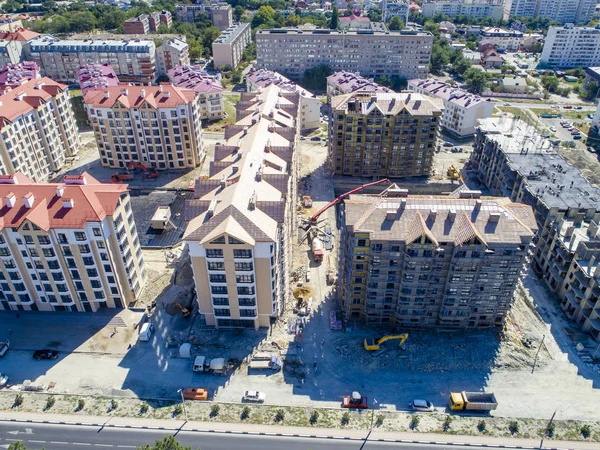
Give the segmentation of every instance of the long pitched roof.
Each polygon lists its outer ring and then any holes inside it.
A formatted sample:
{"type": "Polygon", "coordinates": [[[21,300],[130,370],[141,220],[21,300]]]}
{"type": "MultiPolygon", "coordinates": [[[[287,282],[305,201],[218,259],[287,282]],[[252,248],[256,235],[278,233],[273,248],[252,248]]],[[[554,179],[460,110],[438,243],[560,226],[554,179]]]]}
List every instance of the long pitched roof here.
{"type": "Polygon", "coordinates": [[[162,83],[158,86],[110,86],[101,90],[88,91],[84,98],[84,102],[97,108],[111,108],[118,102],[129,108],[139,108],[142,104],[147,103],[156,108],[173,108],[183,104],[187,104],[193,100],[195,95],[194,90],[176,87],[169,83],[162,83]]]}
{"type": "Polygon", "coordinates": [[[444,109],[443,100],[436,97],[432,97],[413,92],[391,93],[369,93],[356,92],[333,97],[332,102],[332,111],[343,110],[348,110],[348,104],[356,100],[357,104],[354,109],[357,113],[365,115],[370,113],[374,110],[378,110],[384,115],[398,115],[401,111],[405,111],[413,116],[424,115],[429,116],[437,113],[441,114],[444,109]]]}

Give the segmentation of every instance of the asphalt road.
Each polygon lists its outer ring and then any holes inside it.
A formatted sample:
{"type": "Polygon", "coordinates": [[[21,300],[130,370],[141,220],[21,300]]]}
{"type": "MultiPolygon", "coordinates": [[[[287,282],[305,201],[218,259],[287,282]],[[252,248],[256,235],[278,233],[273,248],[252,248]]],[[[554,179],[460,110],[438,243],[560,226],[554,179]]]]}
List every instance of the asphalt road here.
{"type": "MultiPolygon", "coordinates": [[[[68,449],[79,450],[89,448],[111,448],[136,449],[138,445],[150,444],[168,434],[173,434],[173,431],[118,428],[100,428],[96,426],[82,426],[14,423],[10,422],[0,422],[0,449],[8,448],[10,444],[18,440],[23,442],[29,450],[64,450],[68,449]]],[[[314,438],[250,435],[194,432],[181,432],[176,434],[176,438],[181,444],[190,446],[194,449],[227,450],[234,448],[244,448],[244,450],[279,450],[283,448],[287,450],[350,449],[360,450],[391,449],[414,450],[477,450],[485,447],[424,444],[381,442],[377,441],[365,443],[361,440],[322,439],[314,438]]]]}

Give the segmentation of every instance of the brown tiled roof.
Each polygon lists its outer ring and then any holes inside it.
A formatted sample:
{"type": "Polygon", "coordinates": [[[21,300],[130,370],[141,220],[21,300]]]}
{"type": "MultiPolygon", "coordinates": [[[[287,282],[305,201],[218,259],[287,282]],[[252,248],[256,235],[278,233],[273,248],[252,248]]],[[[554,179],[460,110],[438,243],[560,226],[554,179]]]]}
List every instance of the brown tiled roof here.
{"type": "Polygon", "coordinates": [[[0,32],[0,40],[5,41],[28,41],[36,38],[40,36],[40,34],[24,28],[19,28],[14,31],[6,31],[0,32]]]}
{"type": "Polygon", "coordinates": [[[111,86],[101,90],[87,92],[84,98],[84,102],[97,108],[111,108],[118,102],[129,108],[139,108],[142,104],[147,103],[154,108],[173,108],[183,104],[187,104],[194,99],[195,93],[192,89],[179,88],[167,83],[163,83],[159,86],[111,86]]]}

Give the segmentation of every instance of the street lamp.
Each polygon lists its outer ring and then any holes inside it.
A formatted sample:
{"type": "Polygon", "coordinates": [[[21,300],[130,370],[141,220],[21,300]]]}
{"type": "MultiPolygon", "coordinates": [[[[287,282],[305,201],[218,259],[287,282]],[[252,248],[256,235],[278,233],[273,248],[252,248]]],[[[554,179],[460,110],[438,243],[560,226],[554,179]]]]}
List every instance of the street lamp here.
{"type": "Polygon", "coordinates": [[[180,393],[185,417],[185,421],[187,422],[188,421],[188,417],[186,408],[185,401],[183,394],[183,389],[180,389],[176,392],[180,393]]]}

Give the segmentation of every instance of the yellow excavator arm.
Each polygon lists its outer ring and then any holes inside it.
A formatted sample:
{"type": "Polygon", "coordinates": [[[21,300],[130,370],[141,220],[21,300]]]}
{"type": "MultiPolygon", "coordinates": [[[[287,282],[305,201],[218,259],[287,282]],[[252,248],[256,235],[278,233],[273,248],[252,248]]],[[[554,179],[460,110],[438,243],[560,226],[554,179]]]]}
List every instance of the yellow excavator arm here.
{"type": "Polygon", "coordinates": [[[364,346],[367,351],[375,351],[380,349],[380,345],[388,340],[392,340],[396,339],[400,340],[399,346],[402,346],[408,337],[408,333],[398,335],[390,335],[377,339],[370,338],[366,338],[364,342],[364,346]]]}

